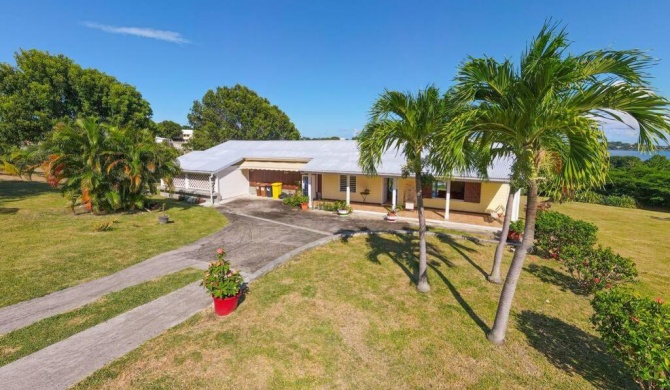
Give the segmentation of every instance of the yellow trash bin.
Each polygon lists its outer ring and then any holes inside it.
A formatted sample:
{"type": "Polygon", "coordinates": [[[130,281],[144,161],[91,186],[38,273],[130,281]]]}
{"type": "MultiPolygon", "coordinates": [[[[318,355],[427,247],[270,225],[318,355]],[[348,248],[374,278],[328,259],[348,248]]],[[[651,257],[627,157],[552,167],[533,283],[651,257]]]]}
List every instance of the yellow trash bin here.
{"type": "Polygon", "coordinates": [[[279,197],[282,191],[282,183],[280,182],[275,182],[277,183],[272,183],[272,198],[277,199],[279,199],[279,197]]]}

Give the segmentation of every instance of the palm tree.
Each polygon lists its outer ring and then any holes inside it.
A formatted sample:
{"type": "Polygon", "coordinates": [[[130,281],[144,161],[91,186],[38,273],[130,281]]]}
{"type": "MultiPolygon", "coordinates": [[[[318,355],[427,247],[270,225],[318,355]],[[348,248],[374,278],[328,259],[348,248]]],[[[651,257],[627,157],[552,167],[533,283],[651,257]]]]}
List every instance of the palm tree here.
{"type": "Polygon", "coordinates": [[[405,171],[409,175],[414,175],[419,223],[419,267],[417,281],[417,290],[427,293],[430,289],[427,278],[426,241],[426,223],[422,195],[422,189],[427,179],[436,176],[451,176],[452,169],[460,167],[458,160],[450,158],[449,154],[433,152],[434,148],[443,142],[442,136],[445,132],[453,108],[446,97],[442,96],[436,87],[431,86],[414,94],[386,90],[373,105],[370,111],[370,120],[358,137],[359,149],[359,164],[367,174],[375,175],[377,166],[381,163],[382,155],[389,150],[401,151],[406,159],[405,171]]]}
{"type": "Polygon", "coordinates": [[[71,208],[79,201],[89,210],[99,212],[127,209],[143,208],[147,193],[155,194],[161,178],[169,180],[180,170],[176,161],[177,151],[165,145],[155,143],[152,133],[144,130],[122,129],[101,124],[91,119],[79,119],[72,125],[59,124],[41,146],[43,151],[48,151],[48,158],[44,165],[48,180],[54,185],[60,185],[62,191],[71,199],[71,208]]]}
{"type": "Polygon", "coordinates": [[[458,98],[471,103],[473,110],[461,116],[457,138],[485,145],[497,145],[492,152],[493,156],[507,155],[515,158],[513,171],[527,190],[527,201],[524,236],[521,246],[516,250],[503,287],[493,327],[487,338],[499,345],[504,339],[514,295],[527,252],[533,244],[539,183],[544,179],[568,191],[585,187],[602,185],[606,176],[608,161],[605,135],[599,119],[604,118],[625,123],[625,113],[634,118],[639,126],[639,144],[645,149],[652,149],[656,143],[668,140],[668,101],[652,90],[645,70],[654,63],[651,58],[640,50],[598,50],[576,55],[566,54],[569,44],[565,30],[558,30],[556,25],[545,25],[523,53],[518,68],[508,60],[500,62],[490,58],[470,58],[460,66],[456,80],[458,98]],[[543,168],[548,160],[554,171],[545,175],[543,168]]]}

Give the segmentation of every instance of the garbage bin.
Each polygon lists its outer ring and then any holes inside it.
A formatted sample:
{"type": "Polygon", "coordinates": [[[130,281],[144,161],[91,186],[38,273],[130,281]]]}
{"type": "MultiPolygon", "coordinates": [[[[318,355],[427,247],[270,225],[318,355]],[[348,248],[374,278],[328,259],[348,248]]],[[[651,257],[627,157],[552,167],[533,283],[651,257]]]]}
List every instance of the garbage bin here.
{"type": "Polygon", "coordinates": [[[269,185],[265,187],[266,191],[266,195],[268,198],[272,198],[272,187],[273,186],[269,185]]]}
{"type": "Polygon", "coordinates": [[[272,183],[272,197],[275,199],[279,199],[279,195],[281,194],[282,190],[282,183],[280,182],[274,182],[276,183],[272,183]]]}
{"type": "Polygon", "coordinates": [[[260,186],[256,186],[256,196],[261,196],[261,188],[260,186]]]}
{"type": "Polygon", "coordinates": [[[264,186],[259,186],[260,191],[259,196],[264,197],[266,197],[266,187],[264,186]]]}

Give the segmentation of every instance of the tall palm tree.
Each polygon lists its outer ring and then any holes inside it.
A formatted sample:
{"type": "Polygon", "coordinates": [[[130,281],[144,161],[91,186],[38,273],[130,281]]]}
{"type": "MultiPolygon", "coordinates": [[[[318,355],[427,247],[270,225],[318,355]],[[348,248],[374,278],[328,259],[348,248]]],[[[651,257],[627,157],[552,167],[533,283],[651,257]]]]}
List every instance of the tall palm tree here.
{"type": "Polygon", "coordinates": [[[646,70],[654,61],[640,50],[598,50],[576,55],[566,54],[569,44],[565,30],[559,30],[556,25],[545,25],[522,55],[518,67],[508,60],[500,62],[490,58],[470,58],[460,66],[456,79],[458,98],[472,103],[473,110],[459,118],[462,125],[456,133],[459,139],[489,145],[498,145],[491,155],[506,155],[515,157],[513,170],[527,190],[526,222],[522,244],[515,252],[501,295],[493,327],[487,338],[499,345],[504,339],[514,295],[528,249],[533,245],[539,184],[543,180],[551,181],[569,191],[577,188],[602,185],[606,176],[608,161],[605,135],[599,119],[604,118],[625,123],[625,114],[632,116],[639,125],[639,143],[643,149],[652,149],[657,142],[667,141],[670,130],[668,123],[668,101],[654,92],[651,88],[646,70]],[[550,159],[555,170],[549,175],[545,175],[542,168],[550,159]]]}
{"type": "Polygon", "coordinates": [[[434,148],[443,142],[442,135],[444,134],[454,107],[450,106],[450,100],[442,96],[436,87],[430,86],[415,94],[386,90],[373,105],[370,111],[370,120],[358,137],[359,149],[359,164],[365,173],[373,175],[377,173],[376,168],[381,162],[382,155],[389,150],[401,151],[406,159],[405,169],[408,175],[414,175],[419,223],[419,267],[417,281],[417,290],[427,293],[430,289],[427,278],[426,241],[426,223],[422,195],[422,190],[427,178],[435,176],[450,177],[454,168],[462,168],[457,159],[452,159],[449,154],[434,153],[434,148]]]}

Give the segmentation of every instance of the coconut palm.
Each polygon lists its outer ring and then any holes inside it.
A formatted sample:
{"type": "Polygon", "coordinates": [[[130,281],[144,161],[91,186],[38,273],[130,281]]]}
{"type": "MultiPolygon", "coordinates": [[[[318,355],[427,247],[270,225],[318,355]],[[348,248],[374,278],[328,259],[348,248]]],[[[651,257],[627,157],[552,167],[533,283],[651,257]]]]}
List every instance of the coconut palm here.
{"type": "Polygon", "coordinates": [[[669,128],[667,121],[668,101],[652,90],[645,70],[654,63],[651,58],[639,50],[596,50],[577,55],[566,54],[569,44],[565,30],[559,30],[556,25],[545,25],[522,55],[518,67],[508,60],[500,62],[490,58],[470,58],[460,66],[456,79],[458,98],[472,103],[473,111],[458,118],[462,126],[456,132],[459,139],[497,147],[492,148],[492,156],[507,155],[515,158],[513,172],[527,190],[526,222],[522,244],[515,252],[501,295],[493,327],[488,336],[496,344],[503,343],[514,295],[526,255],[533,244],[539,184],[543,179],[567,191],[590,186],[600,186],[604,181],[608,164],[605,134],[599,120],[605,118],[626,124],[626,114],[635,119],[639,127],[639,143],[643,149],[652,149],[655,143],[668,140],[669,128]],[[543,166],[553,167],[547,171],[543,166]]]}
{"type": "Polygon", "coordinates": [[[427,278],[426,245],[426,223],[422,195],[422,189],[427,180],[435,176],[450,177],[454,168],[461,168],[464,162],[451,157],[449,153],[434,153],[436,146],[444,142],[443,137],[454,109],[448,98],[442,96],[436,87],[430,86],[414,94],[386,90],[373,105],[370,111],[370,120],[358,137],[359,149],[359,164],[367,174],[375,175],[383,154],[390,150],[402,152],[406,159],[405,170],[408,175],[414,176],[419,223],[419,267],[417,281],[417,290],[427,293],[430,289],[427,278]]]}

